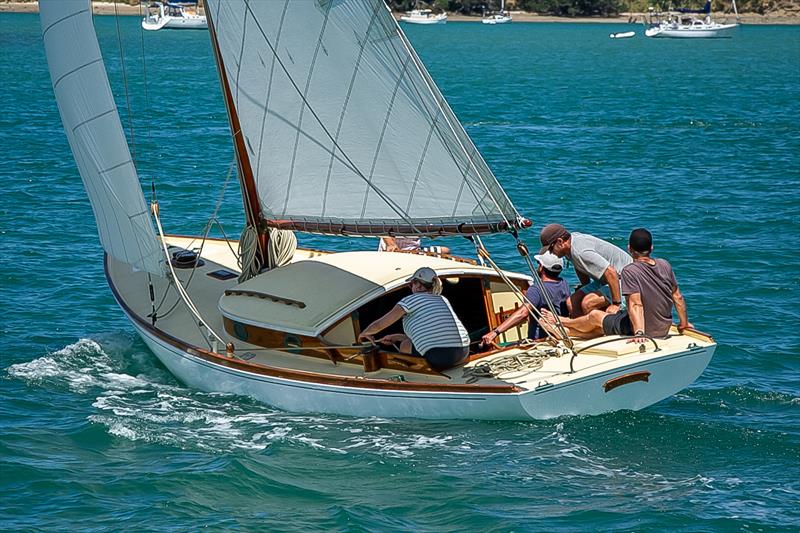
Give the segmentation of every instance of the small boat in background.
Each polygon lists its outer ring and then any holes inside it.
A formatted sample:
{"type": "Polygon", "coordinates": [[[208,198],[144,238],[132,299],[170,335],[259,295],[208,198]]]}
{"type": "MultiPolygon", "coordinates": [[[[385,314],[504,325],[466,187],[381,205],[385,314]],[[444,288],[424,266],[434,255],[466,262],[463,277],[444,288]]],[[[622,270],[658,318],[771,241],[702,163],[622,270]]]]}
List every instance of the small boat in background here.
{"type": "MultiPolygon", "coordinates": [[[[682,8],[664,14],[656,12],[650,7],[649,25],[645,29],[645,36],[653,38],[729,38],[737,27],[739,23],[723,24],[713,21],[711,14],[711,1],[707,0],[703,8],[695,10],[682,8]],[[704,18],[697,17],[698,14],[705,14],[704,18]]],[[[738,20],[738,13],[734,0],[733,8],[738,20]]]]}
{"type": "Polygon", "coordinates": [[[175,29],[207,29],[207,24],[206,17],[199,14],[197,2],[157,2],[151,3],[148,7],[148,14],[142,21],[142,28],[146,30],[175,29]]]}
{"type": "Polygon", "coordinates": [[[618,32],[610,34],[609,38],[616,39],[620,39],[631,38],[635,36],[637,32],[633,31],[630,31],[626,32],[618,32]]]}
{"type": "Polygon", "coordinates": [[[487,16],[484,11],[484,15],[482,19],[482,23],[490,25],[505,24],[512,22],[512,18],[510,13],[505,10],[505,4],[504,0],[501,0],[501,6],[499,12],[492,13],[487,16]]]}
{"type": "Polygon", "coordinates": [[[447,17],[446,13],[442,13],[434,14],[431,10],[427,9],[421,10],[415,9],[400,17],[400,21],[407,23],[418,24],[445,24],[447,21],[447,17]]]}

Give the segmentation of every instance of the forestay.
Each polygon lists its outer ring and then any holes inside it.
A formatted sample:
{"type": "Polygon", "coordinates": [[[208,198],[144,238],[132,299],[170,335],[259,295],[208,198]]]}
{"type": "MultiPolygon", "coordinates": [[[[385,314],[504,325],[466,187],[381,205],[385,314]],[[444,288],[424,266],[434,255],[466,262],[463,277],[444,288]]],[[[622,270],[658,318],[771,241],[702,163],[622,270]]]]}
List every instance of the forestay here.
{"type": "Polygon", "coordinates": [[[498,231],[518,223],[519,215],[442,96],[382,0],[207,0],[207,14],[216,44],[233,125],[239,123],[244,140],[239,153],[244,172],[252,172],[264,216],[272,226],[327,233],[385,234],[390,233],[425,234],[498,231]]]}
{"type": "Polygon", "coordinates": [[[87,0],[41,0],[40,15],[44,44],[53,87],[66,134],[94,212],[101,243],[110,256],[139,268],[162,276],[161,253],[112,94],[92,22],[91,6],[87,0]]]}

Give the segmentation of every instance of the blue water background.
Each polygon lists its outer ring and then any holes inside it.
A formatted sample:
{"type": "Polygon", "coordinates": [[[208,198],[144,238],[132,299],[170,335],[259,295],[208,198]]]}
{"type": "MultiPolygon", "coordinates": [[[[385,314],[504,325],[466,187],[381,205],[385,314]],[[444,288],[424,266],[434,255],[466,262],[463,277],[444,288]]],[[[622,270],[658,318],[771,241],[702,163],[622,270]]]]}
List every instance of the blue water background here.
{"type": "MultiPolygon", "coordinates": [[[[407,28],[410,39],[519,211],[533,220],[535,229],[554,221],[623,245],[631,228],[645,226],[655,233],[655,253],[672,261],[695,326],[714,335],[720,346],[708,369],[692,387],[644,411],[523,423],[365,419],[285,413],[245,398],[189,390],[177,382],[136,337],[106,287],[93,217],[64,136],[50,84],[36,15],[0,14],[0,252],[2,259],[0,395],[0,530],[186,530],[497,531],[584,530],[797,531],[800,523],[800,135],[800,27],[746,26],[731,40],[646,40],[610,40],[608,33],[631,29],[626,25],[526,24],[492,27],[466,23],[407,28]]],[[[167,232],[199,234],[219,198],[234,154],[206,32],[140,32],[137,17],[96,17],[95,22],[125,127],[131,102],[135,156],[145,185],[156,182],[167,232]],[[128,96],[121,67],[120,41],[124,51],[128,96]]],[[[230,181],[219,217],[227,234],[237,236],[243,222],[235,177],[230,181]]],[[[503,267],[525,269],[509,236],[493,236],[487,243],[503,267]]],[[[375,240],[301,237],[302,244],[338,249],[374,247],[375,240]]],[[[461,254],[472,254],[466,240],[444,241],[461,254]]],[[[536,231],[527,231],[523,238],[535,247],[536,231]]]]}

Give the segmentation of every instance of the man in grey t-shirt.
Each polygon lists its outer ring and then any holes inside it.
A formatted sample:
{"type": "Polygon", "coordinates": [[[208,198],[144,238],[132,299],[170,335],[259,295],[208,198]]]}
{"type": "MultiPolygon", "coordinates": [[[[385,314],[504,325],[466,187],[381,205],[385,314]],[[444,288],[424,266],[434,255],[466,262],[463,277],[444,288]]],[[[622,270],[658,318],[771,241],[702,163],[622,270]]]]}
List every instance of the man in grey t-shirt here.
{"type": "Polygon", "coordinates": [[[570,298],[570,316],[575,317],[584,315],[595,309],[605,310],[609,313],[615,313],[625,307],[620,284],[620,274],[623,268],[632,262],[631,256],[615,245],[591,235],[575,232],[571,233],[561,224],[549,224],[542,229],[540,236],[542,247],[540,254],[549,251],[559,257],[568,257],[573,264],[576,273],[582,285],[570,298]]]}

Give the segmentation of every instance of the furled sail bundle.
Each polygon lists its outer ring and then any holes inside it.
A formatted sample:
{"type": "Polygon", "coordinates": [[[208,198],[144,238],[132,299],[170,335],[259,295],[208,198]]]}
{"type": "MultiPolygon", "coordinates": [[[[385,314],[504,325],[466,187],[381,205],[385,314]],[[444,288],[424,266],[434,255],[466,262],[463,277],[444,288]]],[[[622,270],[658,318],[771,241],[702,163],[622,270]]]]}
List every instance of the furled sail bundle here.
{"type": "Polygon", "coordinates": [[[208,0],[206,10],[221,72],[240,163],[240,170],[256,188],[259,214],[270,226],[324,233],[409,234],[481,233],[504,230],[519,224],[520,217],[402,33],[383,0],[208,0]]]}
{"type": "Polygon", "coordinates": [[[139,269],[162,275],[163,269],[160,260],[162,256],[142,192],[137,172],[130,154],[106,73],[93,25],[90,2],[86,0],[60,0],[56,2],[42,2],[40,14],[44,44],[53,87],[66,134],[94,212],[101,243],[108,254],[139,269]]]}

